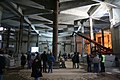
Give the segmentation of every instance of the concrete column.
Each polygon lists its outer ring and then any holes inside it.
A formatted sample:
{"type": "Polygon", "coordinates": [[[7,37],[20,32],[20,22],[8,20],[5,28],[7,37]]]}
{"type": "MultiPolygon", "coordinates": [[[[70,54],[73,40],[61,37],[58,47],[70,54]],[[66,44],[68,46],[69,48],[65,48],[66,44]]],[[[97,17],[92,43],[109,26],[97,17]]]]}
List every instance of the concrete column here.
{"type": "MultiPolygon", "coordinates": [[[[77,52],[77,38],[76,40],[77,36],[75,33],[74,38],[74,52],[77,52]]],[[[75,28],[78,24],[78,21],[74,21],[74,26],[75,28]]]]}
{"type": "Polygon", "coordinates": [[[1,25],[2,13],[3,8],[0,6],[0,27],[1,25]]]}
{"type": "Polygon", "coordinates": [[[37,34],[37,36],[36,47],[38,47],[39,39],[39,34],[37,34]]]}
{"type": "Polygon", "coordinates": [[[6,48],[7,52],[6,50],[7,54],[9,49],[9,44],[10,32],[10,28],[8,28],[7,31],[7,39],[6,48]]]}
{"type": "Polygon", "coordinates": [[[116,54],[120,59],[120,16],[119,12],[120,14],[120,9],[116,8],[111,8],[109,11],[110,15],[108,16],[110,16],[111,28],[111,34],[112,38],[111,36],[112,42],[113,53],[116,54]]]}
{"type": "Polygon", "coordinates": [[[18,41],[19,35],[17,34],[19,34],[17,30],[16,31],[15,35],[16,37],[16,48],[15,46],[16,50],[15,48],[15,53],[18,53],[18,47],[19,39],[18,41]]]}
{"type": "Polygon", "coordinates": [[[58,49],[58,4],[59,4],[58,0],[55,0],[55,8],[53,12],[54,17],[53,22],[53,49],[52,47],[54,57],[57,59],[58,49]]]}
{"type": "Polygon", "coordinates": [[[31,30],[31,25],[29,25],[28,33],[28,37],[27,48],[27,52],[30,51],[30,42],[31,30]]]}
{"type": "MultiPolygon", "coordinates": [[[[2,14],[2,10],[3,10],[1,6],[0,7],[0,25],[1,27],[1,22],[2,14]]],[[[2,48],[2,40],[0,43],[0,48],[2,48]]],[[[2,35],[1,36],[2,38],[2,35]]]]}
{"type": "MultiPolygon", "coordinates": [[[[89,18],[90,22],[90,36],[92,40],[94,39],[93,28],[93,21],[91,17],[89,18]]],[[[91,49],[93,46],[93,43],[91,43],[90,46],[91,49]]],[[[92,51],[93,50],[91,50],[91,51],[92,51]]]]}
{"type": "Polygon", "coordinates": [[[19,66],[20,66],[20,61],[22,49],[22,44],[23,32],[23,26],[24,16],[21,16],[20,19],[20,25],[19,30],[17,36],[18,34],[17,41],[18,39],[17,44],[17,55],[16,53],[17,57],[16,64],[14,65],[19,66]]]}
{"type": "MultiPolygon", "coordinates": [[[[94,33],[94,41],[96,41],[96,33],[94,33]]],[[[97,47],[95,44],[95,49],[96,51],[96,47],[97,47]]]]}
{"type": "Polygon", "coordinates": [[[66,45],[64,41],[64,48],[63,49],[65,54],[66,45]]]}
{"type": "MultiPolygon", "coordinates": [[[[85,45],[84,47],[85,44],[85,41],[83,37],[82,39],[82,57],[83,57],[85,52],[84,49],[85,45]]],[[[81,31],[84,35],[84,26],[85,25],[81,24],[81,31]]]]}
{"type": "Polygon", "coordinates": [[[74,37],[74,52],[77,52],[77,44],[76,39],[76,35],[74,35],[73,39],[74,37]]]}
{"type": "Polygon", "coordinates": [[[23,33],[23,25],[24,17],[22,15],[20,18],[20,25],[19,32],[18,45],[18,54],[21,54],[22,47],[22,43],[23,33]]]}
{"type": "Polygon", "coordinates": [[[72,53],[73,51],[72,47],[73,49],[73,43],[71,38],[71,42],[70,49],[72,53]]]}
{"type": "Polygon", "coordinates": [[[104,47],[104,30],[102,28],[101,32],[102,30],[102,44],[104,47]]]}
{"type": "Polygon", "coordinates": [[[93,21],[91,17],[90,20],[90,36],[92,40],[94,39],[93,32],[93,21]]]}
{"type": "Polygon", "coordinates": [[[5,35],[4,34],[5,28],[3,28],[2,38],[1,47],[2,48],[4,48],[4,44],[3,39],[5,35]]]}

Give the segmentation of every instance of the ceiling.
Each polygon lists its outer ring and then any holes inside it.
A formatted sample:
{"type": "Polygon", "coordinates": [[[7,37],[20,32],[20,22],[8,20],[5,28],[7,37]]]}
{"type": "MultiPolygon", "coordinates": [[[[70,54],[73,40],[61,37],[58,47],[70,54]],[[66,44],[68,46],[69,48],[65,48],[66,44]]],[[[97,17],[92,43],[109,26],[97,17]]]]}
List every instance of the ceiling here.
{"type": "MultiPolygon", "coordinates": [[[[59,37],[63,37],[70,36],[73,32],[74,31],[79,29],[77,28],[81,25],[80,24],[76,25],[73,23],[76,21],[83,21],[83,25],[85,28],[85,32],[88,33],[90,29],[89,22],[89,18],[92,18],[93,20],[93,26],[94,30],[96,30],[105,29],[110,27],[109,14],[109,7],[120,6],[120,5],[115,3],[116,0],[112,1],[114,0],[59,0],[59,5],[58,24],[58,35],[59,37]]],[[[2,19],[1,23],[3,27],[11,27],[15,29],[19,29],[20,23],[20,17],[23,16],[24,16],[24,20],[23,27],[24,25],[24,30],[28,30],[28,26],[31,25],[33,35],[35,33],[37,33],[41,35],[39,36],[52,37],[53,24],[53,20],[54,14],[53,16],[53,11],[55,7],[55,0],[2,0],[4,1],[0,1],[0,5],[3,7],[2,12],[2,19]]]]}

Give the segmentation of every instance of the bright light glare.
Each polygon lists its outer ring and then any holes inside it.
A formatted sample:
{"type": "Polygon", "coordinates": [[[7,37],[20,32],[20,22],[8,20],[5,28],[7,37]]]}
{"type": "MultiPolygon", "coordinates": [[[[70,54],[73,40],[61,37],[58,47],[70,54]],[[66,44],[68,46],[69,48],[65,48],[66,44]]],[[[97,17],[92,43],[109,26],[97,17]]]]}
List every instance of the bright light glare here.
{"type": "Polygon", "coordinates": [[[0,31],[3,31],[3,27],[0,27],[0,31]]]}
{"type": "Polygon", "coordinates": [[[31,47],[31,52],[38,52],[39,51],[39,47],[31,47]]]}

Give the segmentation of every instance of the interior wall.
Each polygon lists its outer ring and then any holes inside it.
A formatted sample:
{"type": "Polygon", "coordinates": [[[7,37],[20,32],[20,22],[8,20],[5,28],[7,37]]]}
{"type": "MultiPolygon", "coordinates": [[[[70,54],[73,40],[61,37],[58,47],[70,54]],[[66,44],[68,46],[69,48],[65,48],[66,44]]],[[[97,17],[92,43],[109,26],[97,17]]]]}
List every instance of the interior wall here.
{"type": "Polygon", "coordinates": [[[118,55],[120,58],[120,26],[119,26],[115,28],[112,28],[112,38],[113,50],[114,54],[118,55]]]}
{"type": "Polygon", "coordinates": [[[119,12],[120,14],[120,9],[113,8],[112,10],[113,12],[112,27],[111,29],[112,35],[112,39],[113,53],[116,54],[120,59],[120,24],[116,26],[116,23],[117,25],[120,21],[120,16],[119,12]]]}

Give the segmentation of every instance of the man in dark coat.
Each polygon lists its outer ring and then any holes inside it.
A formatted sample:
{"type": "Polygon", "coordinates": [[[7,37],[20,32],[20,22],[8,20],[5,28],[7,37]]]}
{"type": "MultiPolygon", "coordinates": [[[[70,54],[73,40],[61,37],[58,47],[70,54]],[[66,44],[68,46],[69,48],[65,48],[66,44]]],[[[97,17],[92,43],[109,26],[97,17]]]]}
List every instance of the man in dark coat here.
{"type": "Polygon", "coordinates": [[[0,80],[3,80],[3,69],[4,69],[6,64],[5,57],[3,55],[4,52],[1,50],[0,51],[0,80]]]}
{"type": "Polygon", "coordinates": [[[90,54],[87,54],[87,71],[89,72],[93,71],[91,69],[92,59],[90,54]]]}
{"type": "Polygon", "coordinates": [[[31,77],[34,77],[35,80],[40,80],[39,77],[42,77],[42,71],[41,73],[42,68],[41,65],[41,61],[40,58],[39,60],[37,56],[33,61],[32,66],[32,70],[31,77]]]}
{"type": "Polygon", "coordinates": [[[26,63],[27,58],[26,57],[24,54],[25,53],[22,53],[21,60],[21,66],[23,69],[26,63]]]}
{"type": "Polygon", "coordinates": [[[76,68],[76,63],[75,65],[76,61],[76,53],[74,51],[74,54],[72,58],[73,68],[76,68]]]}
{"type": "Polygon", "coordinates": [[[47,55],[45,50],[41,55],[41,58],[43,62],[43,70],[42,68],[43,72],[47,72],[47,55]]]}
{"type": "Polygon", "coordinates": [[[80,63],[79,58],[79,52],[76,53],[76,58],[77,68],[79,68],[79,61],[80,63]]]}

